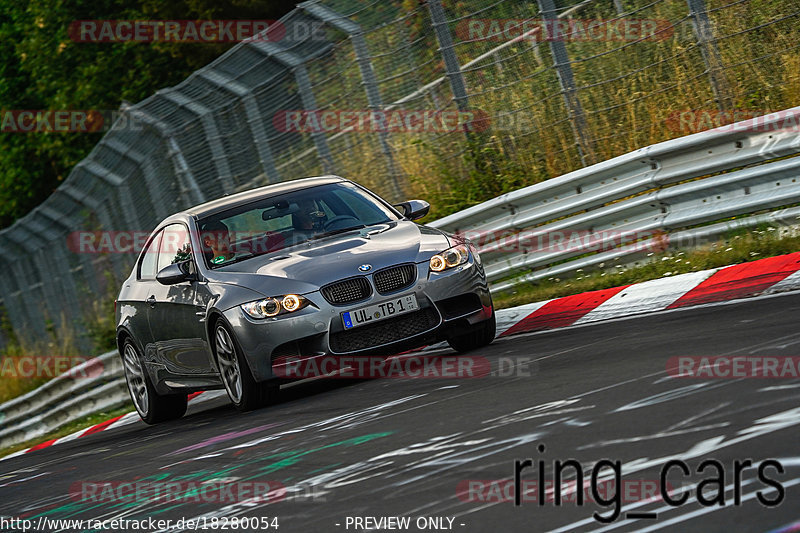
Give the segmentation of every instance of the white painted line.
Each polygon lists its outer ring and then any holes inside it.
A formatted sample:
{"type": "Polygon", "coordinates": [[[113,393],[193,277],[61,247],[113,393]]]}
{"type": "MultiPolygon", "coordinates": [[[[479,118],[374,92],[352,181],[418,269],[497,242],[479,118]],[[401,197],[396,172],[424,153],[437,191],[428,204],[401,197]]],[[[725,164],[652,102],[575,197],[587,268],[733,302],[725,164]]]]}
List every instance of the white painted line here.
{"type": "Polygon", "coordinates": [[[795,290],[800,290],[800,269],[782,280],[765,290],[763,294],[772,294],[795,290]]]}
{"type": "Polygon", "coordinates": [[[575,322],[576,325],[629,315],[644,313],[666,309],[670,305],[718,271],[717,268],[703,271],[686,273],[680,275],[652,280],[630,286],[616,294],[575,322]]]}
{"type": "Polygon", "coordinates": [[[496,311],[497,329],[498,336],[512,327],[529,315],[540,309],[546,304],[553,300],[545,300],[547,301],[536,302],[507,309],[501,309],[496,311]]]}

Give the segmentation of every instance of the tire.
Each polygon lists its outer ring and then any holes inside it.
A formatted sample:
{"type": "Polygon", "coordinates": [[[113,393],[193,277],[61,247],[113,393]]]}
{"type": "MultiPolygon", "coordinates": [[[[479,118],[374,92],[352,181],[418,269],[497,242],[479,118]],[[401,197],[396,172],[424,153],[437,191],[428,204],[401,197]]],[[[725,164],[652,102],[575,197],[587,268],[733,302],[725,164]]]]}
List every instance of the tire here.
{"type": "Polygon", "coordinates": [[[260,383],[255,380],[230,329],[222,319],[218,319],[214,328],[214,353],[222,382],[231,401],[238,410],[245,412],[260,408],[274,402],[279,390],[279,385],[275,383],[260,383]]]}
{"type": "Polygon", "coordinates": [[[460,353],[464,353],[487,346],[494,340],[496,331],[496,318],[493,310],[490,318],[478,324],[470,331],[464,334],[448,338],[447,341],[451,348],[460,353]]]}
{"type": "Polygon", "coordinates": [[[138,349],[130,338],[126,338],[123,344],[123,351],[122,355],[124,372],[130,396],[139,415],[144,422],[151,425],[180,418],[186,413],[188,403],[186,394],[177,394],[161,395],[157,393],[144,366],[138,349]]]}

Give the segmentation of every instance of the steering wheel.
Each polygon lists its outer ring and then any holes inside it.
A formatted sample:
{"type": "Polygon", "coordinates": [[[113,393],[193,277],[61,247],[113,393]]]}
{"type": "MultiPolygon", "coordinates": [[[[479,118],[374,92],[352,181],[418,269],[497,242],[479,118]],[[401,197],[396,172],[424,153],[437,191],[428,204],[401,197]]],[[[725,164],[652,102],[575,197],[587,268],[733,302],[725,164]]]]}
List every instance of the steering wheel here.
{"type": "MultiPolygon", "coordinates": [[[[337,229],[332,227],[338,224],[337,223],[345,221],[353,221],[358,224],[359,220],[355,217],[350,215],[337,215],[325,222],[322,228],[326,231],[337,229]]],[[[346,225],[341,225],[341,227],[346,227],[346,225]]]]}

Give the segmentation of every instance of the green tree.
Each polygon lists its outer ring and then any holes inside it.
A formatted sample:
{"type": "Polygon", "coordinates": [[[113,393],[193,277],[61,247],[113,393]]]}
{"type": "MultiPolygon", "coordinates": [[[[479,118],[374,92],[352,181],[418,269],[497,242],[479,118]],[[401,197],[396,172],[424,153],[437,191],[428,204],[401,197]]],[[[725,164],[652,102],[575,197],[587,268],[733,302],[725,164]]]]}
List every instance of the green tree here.
{"type": "MultiPolygon", "coordinates": [[[[69,24],[77,20],[276,19],[292,9],[294,2],[283,0],[143,0],[138,2],[106,0],[34,0],[28,3],[5,0],[0,5],[0,110],[118,109],[123,101],[138,102],[159,89],[177,84],[195,70],[210,62],[230,47],[231,43],[80,43],[70,40],[69,24]]],[[[82,159],[102,137],[102,133],[24,133],[0,132],[0,227],[5,227],[43,201],[67,176],[72,167],[82,159]]]]}

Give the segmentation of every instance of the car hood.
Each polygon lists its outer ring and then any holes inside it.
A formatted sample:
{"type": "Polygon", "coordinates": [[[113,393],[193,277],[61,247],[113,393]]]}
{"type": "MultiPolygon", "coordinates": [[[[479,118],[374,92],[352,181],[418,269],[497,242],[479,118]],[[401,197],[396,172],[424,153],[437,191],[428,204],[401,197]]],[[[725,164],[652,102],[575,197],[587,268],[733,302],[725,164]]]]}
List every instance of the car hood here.
{"type": "Polygon", "coordinates": [[[370,273],[385,267],[401,263],[428,261],[430,256],[451,246],[447,234],[439,230],[407,221],[397,221],[373,226],[308,242],[210,271],[207,276],[209,281],[239,285],[256,291],[266,296],[273,296],[290,293],[302,294],[314,291],[327,283],[361,274],[360,265],[371,265],[370,273]]]}

